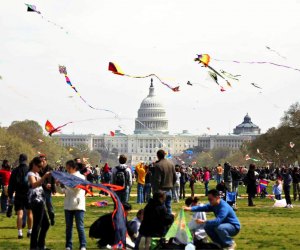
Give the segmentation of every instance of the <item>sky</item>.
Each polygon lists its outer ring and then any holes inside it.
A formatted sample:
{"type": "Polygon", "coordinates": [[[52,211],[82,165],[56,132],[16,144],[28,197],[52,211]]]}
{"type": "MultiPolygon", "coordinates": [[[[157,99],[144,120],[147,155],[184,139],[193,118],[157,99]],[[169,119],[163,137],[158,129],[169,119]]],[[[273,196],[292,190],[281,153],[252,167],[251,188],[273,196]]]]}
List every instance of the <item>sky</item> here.
{"type": "Polygon", "coordinates": [[[260,126],[264,133],[270,127],[278,126],[282,114],[292,103],[299,101],[300,81],[300,72],[270,65],[244,64],[214,61],[213,59],[248,61],[268,61],[300,68],[299,58],[300,54],[300,0],[285,1],[279,0],[211,0],[207,1],[193,0],[115,0],[88,1],[68,0],[34,1],[27,2],[35,5],[44,17],[32,12],[27,12],[23,1],[12,0],[1,2],[0,27],[0,76],[0,126],[8,126],[12,121],[28,119],[37,120],[43,127],[47,118],[56,126],[71,121],[80,121],[63,128],[64,133],[90,134],[102,134],[122,127],[125,133],[132,133],[134,129],[134,120],[141,102],[148,94],[150,79],[134,79],[111,74],[107,69],[109,61],[118,63],[126,73],[137,75],[155,73],[173,86],[181,85],[181,91],[174,93],[154,79],[156,94],[164,103],[169,121],[169,133],[177,133],[185,129],[195,134],[207,133],[207,127],[211,128],[210,133],[230,134],[234,127],[241,123],[246,113],[250,115],[254,123],[260,126]],[[217,69],[241,75],[240,81],[232,81],[232,88],[226,88],[226,92],[220,92],[219,87],[209,79],[207,69],[194,62],[195,55],[207,53],[212,57],[210,65],[217,69]],[[65,65],[72,82],[87,101],[96,107],[112,110],[120,116],[121,120],[116,119],[109,113],[90,109],[77,97],[66,83],[63,75],[58,73],[58,65],[65,65]],[[268,50],[266,45],[284,55],[285,59],[268,50]],[[45,20],[48,19],[64,27],[63,31],[45,20]],[[251,86],[252,81],[262,87],[262,91],[251,86]],[[202,85],[186,86],[187,80],[202,85]]]}

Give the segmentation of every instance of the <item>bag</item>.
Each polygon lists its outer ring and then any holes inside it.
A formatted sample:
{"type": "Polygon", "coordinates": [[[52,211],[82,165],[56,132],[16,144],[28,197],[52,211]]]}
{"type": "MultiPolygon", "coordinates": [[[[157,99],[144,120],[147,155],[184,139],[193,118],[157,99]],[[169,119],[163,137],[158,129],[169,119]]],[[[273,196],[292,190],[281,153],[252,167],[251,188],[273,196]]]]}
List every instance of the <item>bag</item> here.
{"type": "Polygon", "coordinates": [[[129,180],[128,173],[126,169],[127,168],[123,168],[117,167],[117,170],[115,179],[115,183],[116,185],[124,187],[128,185],[129,180]]]}
{"type": "Polygon", "coordinates": [[[23,190],[26,194],[28,190],[28,182],[27,175],[28,169],[24,167],[18,167],[16,170],[15,177],[16,175],[16,185],[18,190],[23,190]]]}

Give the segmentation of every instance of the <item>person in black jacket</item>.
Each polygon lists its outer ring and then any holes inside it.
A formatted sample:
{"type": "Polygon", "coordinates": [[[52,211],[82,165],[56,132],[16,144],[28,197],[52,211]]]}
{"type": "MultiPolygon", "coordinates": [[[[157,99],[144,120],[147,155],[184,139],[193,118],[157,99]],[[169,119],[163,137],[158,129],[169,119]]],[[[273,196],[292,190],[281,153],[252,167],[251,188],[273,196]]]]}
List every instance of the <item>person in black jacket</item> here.
{"type": "Polygon", "coordinates": [[[179,199],[185,199],[185,187],[187,180],[188,182],[188,178],[187,174],[183,168],[180,168],[180,175],[181,173],[180,180],[180,194],[179,199]]]}
{"type": "MultiPolygon", "coordinates": [[[[42,186],[43,186],[44,191],[47,210],[51,225],[52,227],[55,223],[55,217],[54,210],[52,202],[52,194],[56,194],[56,190],[55,179],[51,176],[47,178],[46,177],[45,181],[42,186]]],[[[53,171],[52,167],[48,165],[46,155],[40,155],[40,159],[42,160],[42,166],[43,166],[39,173],[42,178],[47,172],[49,172],[53,171]]]]}
{"type": "Polygon", "coordinates": [[[31,237],[33,219],[31,210],[28,201],[27,194],[29,189],[27,180],[26,179],[28,171],[27,160],[27,155],[21,154],[19,157],[19,166],[12,171],[11,177],[9,182],[8,191],[8,196],[9,204],[12,204],[12,201],[14,201],[14,205],[17,216],[17,220],[18,238],[21,239],[23,238],[22,226],[23,222],[23,218],[25,209],[27,210],[27,220],[28,230],[27,237],[31,237]],[[14,200],[13,197],[14,193],[15,195],[14,200]]]}
{"type": "Polygon", "coordinates": [[[297,195],[299,200],[300,200],[300,174],[299,167],[294,167],[294,168],[292,172],[293,189],[294,202],[295,201],[297,200],[297,195]]]}
{"type": "Polygon", "coordinates": [[[139,236],[136,242],[136,249],[141,249],[145,248],[145,241],[147,246],[149,245],[152,237],[162,237],[166,234],[168,229],[174,221],[174,217],[172,214],[168,213],[166,208],[164,204],[165,203],[166,195],[164,191],[159,191],[154,194],[152,199],[150,199],[144,210],[144,217],[139,230],[139,236]]]}
{"type": "Polygon", "coordinates": [[[246,176],[247,184],[248,202],[248,206],[256,206],[253,203],[253,199],[255,196],[257,192],[256,183],[256,179],[255,170],[256,166],[254,164],[250,164],[249,166],[249,170],[246,176]]]}

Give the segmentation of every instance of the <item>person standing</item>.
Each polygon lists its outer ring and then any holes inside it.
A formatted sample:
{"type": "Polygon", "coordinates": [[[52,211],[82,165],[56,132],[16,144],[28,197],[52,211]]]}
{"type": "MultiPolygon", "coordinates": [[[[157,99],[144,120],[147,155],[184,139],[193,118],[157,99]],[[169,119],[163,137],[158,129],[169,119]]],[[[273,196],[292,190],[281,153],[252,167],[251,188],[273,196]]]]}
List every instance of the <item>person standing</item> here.
{"type": "Polygon", "coordinates": [[[257,192],[256,183],[256,177],[255,170],[256,166],[254,164],[250,164],[249,166],[249,170],[246,176],[247,191],[248,197],[248,206],[255,206],[253,202],[253,198],[254,198],[257,192]]]}
{"type": "Polygon", "coordinates": [[[130,188],[132,185],[132,173],[130,169],[126,164],[128,158],[124,155],[120,155],[119,160],[119,166],[114,167],[112,170],[112,184],[124,187],[124,189],[120,191],[117,191],[116,193],[120,199],[121,202],[128,202],[130,194],[130,188]]]}
{"type": "Polygon", "coordinates": [[[203,181],[205,185],[205,196],[209,195],[208,194],[209,189],[210,173],[207,167],[205,167],[204,170],[203,181]]]}
{"type": "Polygon", "coordinates": [[[8,200],[8,187],[11,174],[10,166],[8,160],[3,160],[2,167],[2,168],[0,171],[0,175],[2,184],[1,203],[1,213],[5,213],[7,212],[8,200]]]}
{"type": "Polygon", "coordinates": [[[218,164],[217,169],[216,167],[217,172],[216,181],[217,179],[217,184],[220,184],[223,178],[222,179],[224,170],[221,164],[218,164]]]}
{"type": "Polygon", "coordinates": [[[184,211],[199,212],[213,212],[217,218],[210,220],[197,219],[196,223],[205,225],[203,226],[207,234],[211,239],[215,243],[219,244],[222,248],[231,249],[235,249],[237,244],[233,241],[232,237],[237,235],[239,233],[241,226],[239,221],[235,213],[228,203],[221,198],[218,191],[213,189],[208,192],[208,198],[209,204],[202,206],[184,207],[184,211]]]}
{"type": "Polygon", "coordinates": [[[151,197],[151,192],[152,186],[151,188],[152,173],[149,166],[146,166],[145,168],[146,174],[145,178],[144,195],[144,200],[147,204],[150,199],[151,197]]]}
{"type": "Polygon", "coordinates": [[[282,174],[281,174],[283,178],[283,188],[287,205],[286,204],[286,208],[293,208],[293,207],[290,195],[290,191],[292,183],[292,177],[290,171],[287,167],[284,166],[282,170],[282,174]]]}
{"type": "Polygon", "coordinates": [[[146,175],[145,166],[143,162],[137,164],[136,169],[135,167],[138,176],[137,193],[137,204],[141,204],[144,203],[144,193],[145,177],[146,175]]]}
{"type": "MultiPolygon", "coordinates": [[[[55,181],[53,177],[52,176],[48,176],[50,177],[46,178],[44,184],[43,182],[43,187],[45,195],[46,203],[47,210],[51,225],[52,227],[55,223],[55,215],[53,206],[52,201],[52,194],[56,194],[56,190],[55,181]]],[[[40,170],[40,176],[43,177],[45,173],[53,171],[53,168],[48,164],[47,160],[46,155],[40,155],[40,157],[42,161],[42,166],[43,166],[40,170]]]]}
{"type": "Polygon", "coordinates": [[[178,203],[179,202],[180,188],[180,176],[181,178],[180,168],[177,164],[175,167],[176,175],[176,180],[173,190],[174,202],[178,203]]]}
{"type": "Polygon", "coordinates": [[[187,180],[188,180],[187,175],[182,167],[180,169],[180,194],[179,199],[185,199],[185,187],[187,180]]]}
{"type": "Polygon", "coordinates": [[[236,166],[231,170],[232,180],[232,192],[235,192],[236,193],[236,197],[238,196],[238,192],[239,182],[241,180],[241,176],[242,177],[240,172],[237,166],[236,166]]]}
{"type": "Polygon", "coordinates": [[[8,201],[10,204],[14,203],[15,210],[17,214],[17,219],[18,239],[23,239],[23,234],[22,230],[24,212],[25,208],[27,212],[27,222],[28,228],[27,237],[31,237],[32,227],[32,213],[28,203],[28,199],[27,194],[29,189],[28,186],[28,182],[26,178],[28,172],[27,159],[27,155],[21,154],[19,157],[19,166],[12,171],[9,183],[8,190],[8,201]],[[14,193],[15,195],[14,200],[13,197],[14,193]]]}
{"type": "Polygon", "coordinates": [[[231,166],[227,161],[224,165],[224,176],[223,176],[226,188],[227,188],[228,192],[232,192],[232,179],[231,170],[231,166]]]}
{"type": "Polygon", "coordinates": [[[101,170],[99,166],[97,165],[96,165],[94,173],[95,173],[95,179],[97,184],[99,184],[101,180],[101,170]]]}
{"type": "Polygon", "coordinates": [[[157,156],[158,160],[155,164],[154,176],[154,180],[155,182],[153,188],[153,193],[157,193],[158,191],[162,191],[166,193],[165,205],[167,209],[167,211],[170,215],[172,212],[171,206],[172,198],[172,191],[174,186],[176,182],[176,174],[175,167],[172,162],[167,159],[165,159],[165,151],[163,150],[158,150],[157,152],[157,156]]]}
{"type": "Polygon", "coordinates": [[[49,172],[44,173],[42,178],[39,173],[43,165],[42,159],[39,157],[35,157],[30,163],[29,167],[29,171],[27,175],[28,183],[29,185],[28,200],[33,216],[33,225],[32,232],[30,240],[30,250],[46,250],[45,243],[46,235],[50,225],[49,222],[48,217],[46,213],[45,206],[46,199],[45,198],[45,192],[43,188],[43,184],[48,177],[52,174],[49,172]]]}
{"type": "MultiPolygon", "coordinates": [[[[74,217],[76,224],[80,245],[80,250],[86,250],[86,243],[87,245],[86,237],[84,229],[84,218],[86,206],[85,195],[85,190],[78,188],[73,188],[65,187],[64,191],[65,195],[64,204],[65,215],[66,231],[66,250],[73,250],[72,238],[73,224],[74,217]]],[[[66,169],[68,173],[77,177],[81,179],[85,180],[85,178],[77,169],[77,164],[72,160],[66,162],[66,169]]]]}
{"type": "Polygon", "coordinates": [[[190,178],[189,183],[191,184],[189,184],[191,191],[191,197],[194,198],[195,192],[195,187],[194,186],[196,182],[196,179],[194,175],[191,175],[190,178]]]}
{"type": "Polygon", "coordinates": [[[294,167],[292,172],[293,188],[293,197],[295,202],[297,200],[297,196],[298,196],[298,200],[300,200],[300,176],[299,167],[294,167]]]}

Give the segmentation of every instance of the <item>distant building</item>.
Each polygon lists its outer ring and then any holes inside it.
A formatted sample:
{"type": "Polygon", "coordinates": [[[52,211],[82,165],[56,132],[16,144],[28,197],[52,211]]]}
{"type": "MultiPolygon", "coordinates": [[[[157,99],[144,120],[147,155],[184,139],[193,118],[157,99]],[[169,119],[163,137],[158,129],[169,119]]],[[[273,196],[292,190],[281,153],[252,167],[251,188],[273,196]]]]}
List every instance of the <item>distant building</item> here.
{"type": "Polygon", "coordinates": [[[256,136],[260,134],[260,129],[250,121],[252,120],[247,113],[242,124],[237,126],[234,130],[234,134],[226,135],[204,135],[202,136],[189,134],[187,130],[183,130],[183,132],[175,135],[170,135],[168,129],[168,121],[162,101],[155,95],[155,89],[151,80],[148,96],[142,102],[138,111],[138,116],[135,121],[135,130],[133,135],[127,135],[118,130],[115,131],[115,136],[107,135],[65,135],[67,134],[57,135],[63,145],[69,147],[75,147],[83,144],[88,146],[92,150],[102,150],[119,154],[127,154],[130,164],[135,164],[140,161],[151,162],[156,160],[156,151],[161,148],[173,155],[180,155],[184,150],[198,146],[206,150],[223,147],[230,148],[237,151],[245,141],[250,141],[256,136]]]}

